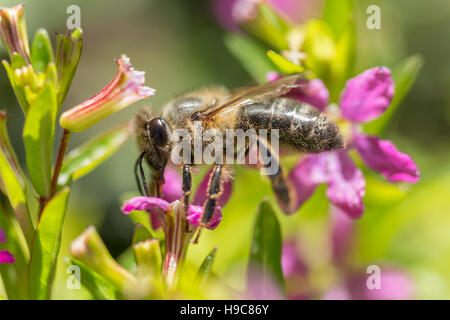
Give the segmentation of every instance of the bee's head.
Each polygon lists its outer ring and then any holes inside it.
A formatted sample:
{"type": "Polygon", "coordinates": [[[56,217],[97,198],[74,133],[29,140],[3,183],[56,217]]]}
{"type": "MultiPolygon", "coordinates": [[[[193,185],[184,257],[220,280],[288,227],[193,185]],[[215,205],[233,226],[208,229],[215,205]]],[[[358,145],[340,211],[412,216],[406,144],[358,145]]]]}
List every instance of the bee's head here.
{"type": "Polygon", "coordinates": [[[159,178],[163,181],[164,171],[167,164],[171,149],[170,133],[171,133],[170,127],[168,123],[164,118],[160,117],[156,117],[146,122],[145,129],[148,144],[147,145],[148,149],[146,154],[149,165],[154,170],[156,174],[159,174],[159,178]]]}

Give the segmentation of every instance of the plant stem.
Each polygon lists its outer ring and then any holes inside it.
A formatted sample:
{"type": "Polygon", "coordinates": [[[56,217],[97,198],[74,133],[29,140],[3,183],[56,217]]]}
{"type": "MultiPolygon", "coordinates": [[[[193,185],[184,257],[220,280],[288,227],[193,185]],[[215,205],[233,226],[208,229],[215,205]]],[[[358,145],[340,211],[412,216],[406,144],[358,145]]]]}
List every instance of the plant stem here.
{"type": "Polygon", "coordinates": [[[47,197],[40,196],[39,201],[39,219],[46,204],[52,199],[56,192],[58,179],[63,163],[64,157],[67,150],[68,145],[71,134],[71,132],[65,129],[64,130],[62,136],[55,165],[52,178],[51,185],[50,195],[47,197]]]}
{"type": "Polygon", "coordinates": [[[60,144],[56,162],[55,164],[51,185],[51,190],[49,200],[53,197],[56,192],[58,179],[63,163],[64,157],[67,150],[68,145],[71,134],[71,132],[65,129],[64,129],[60,144]]]}

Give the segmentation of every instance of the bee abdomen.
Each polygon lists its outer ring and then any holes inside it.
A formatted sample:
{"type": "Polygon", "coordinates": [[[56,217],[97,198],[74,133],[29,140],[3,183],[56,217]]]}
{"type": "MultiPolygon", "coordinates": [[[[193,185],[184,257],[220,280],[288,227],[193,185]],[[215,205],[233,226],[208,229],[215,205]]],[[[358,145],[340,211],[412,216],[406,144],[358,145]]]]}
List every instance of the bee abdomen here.
{"type": "Polygon", "coordinates": [[[277,129],[279,133],[280,144],[305,152],[314,153],[336,149],[343,147],[343,141],[338,129],[337,125],[326,116],[313,107],[309,105],[290,98],[276,98],[276,99],[259,102],[246,106],[240,110],[239,119],[237,126],[243,129],[277,129]]]}

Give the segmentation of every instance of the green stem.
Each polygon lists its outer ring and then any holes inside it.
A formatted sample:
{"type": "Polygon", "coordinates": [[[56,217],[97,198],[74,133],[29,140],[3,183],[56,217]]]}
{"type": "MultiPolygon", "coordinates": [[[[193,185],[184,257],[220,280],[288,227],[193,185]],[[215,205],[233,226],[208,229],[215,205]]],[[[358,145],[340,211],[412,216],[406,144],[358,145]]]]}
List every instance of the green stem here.
{"type": "Polygon", "coordinates": [[[39,197],[39,219],[45,207],[45,206],[53,197],[56,193],[58,184],[58,179],[63,163],[64,157],[66,153],[68,147],[69,141],[71,134],[71,132],[65,129],[64,130],[62,136],[54,169],[51,184],[50,196],[46,197],[39,197]]]}
{"type": "Polygon", "coordinates": [[[54,170],[51,185],[51,190],[49,200],[53,197],[56,192],[57,187],[58,179],[63,163],[64,157],[66,153],[69,142],[69,141],[71,134],[68,130],[64,129],[62,137],[54,170]]]}

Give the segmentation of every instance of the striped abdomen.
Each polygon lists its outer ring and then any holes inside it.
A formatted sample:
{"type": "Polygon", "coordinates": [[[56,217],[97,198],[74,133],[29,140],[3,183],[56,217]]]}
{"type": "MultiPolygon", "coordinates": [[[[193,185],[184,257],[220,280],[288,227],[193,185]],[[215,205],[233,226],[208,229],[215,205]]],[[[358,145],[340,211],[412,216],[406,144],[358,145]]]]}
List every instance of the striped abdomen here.
{"type": "Polygon", "coordinates": [[[275,99],[259,102],[246,106],[239,110],[238,115],[237,128],[247,129],[251,128],[256,129],[279,129],[280,144],[305,152],[314,153],[336,149],[343,147],[343,141],[336,124],[316,109],[309,105],[290,98],[277,98],[275,99]]]}

